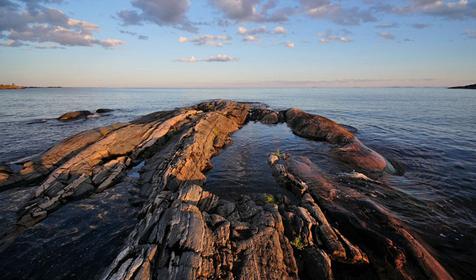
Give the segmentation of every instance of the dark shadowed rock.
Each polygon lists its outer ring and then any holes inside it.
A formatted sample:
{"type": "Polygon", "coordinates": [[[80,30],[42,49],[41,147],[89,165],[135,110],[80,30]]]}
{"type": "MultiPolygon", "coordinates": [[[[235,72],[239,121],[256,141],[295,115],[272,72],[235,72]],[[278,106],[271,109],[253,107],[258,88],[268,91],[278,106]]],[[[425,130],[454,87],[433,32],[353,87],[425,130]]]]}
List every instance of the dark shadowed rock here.
{"type": "Polygon", "coordinates": [[[66,113],[62,115],[58,118],[58,120],[63,121],[71,121],[81,119],[85,119],[89,116],[93,114],[92,112],[85,110],[81,110],[83,111],[75,111],[66,113]]]}
{"type": "Polygon", "coordinates": [[[101,114],[109,113],[114,111],[114,109],[100,108],[101,109],[97,109],[96,112],[96,113],[101,114]]]}

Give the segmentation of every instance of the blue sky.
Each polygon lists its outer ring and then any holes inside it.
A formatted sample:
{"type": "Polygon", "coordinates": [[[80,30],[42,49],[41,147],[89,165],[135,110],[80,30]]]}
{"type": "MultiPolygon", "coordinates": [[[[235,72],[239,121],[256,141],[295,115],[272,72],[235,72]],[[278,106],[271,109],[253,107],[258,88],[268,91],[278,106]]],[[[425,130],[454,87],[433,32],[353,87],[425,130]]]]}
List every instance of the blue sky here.
{"type": "Polygon", "coordinates": [[[439,1],[435,0],[380,1],[285,0],[95,0],[0,0],[0,83],[46,86],[50,85],[116,87],[270,87],[435,86],[457,85],[476,82],[476,2],[467,0],[439,1]]]}

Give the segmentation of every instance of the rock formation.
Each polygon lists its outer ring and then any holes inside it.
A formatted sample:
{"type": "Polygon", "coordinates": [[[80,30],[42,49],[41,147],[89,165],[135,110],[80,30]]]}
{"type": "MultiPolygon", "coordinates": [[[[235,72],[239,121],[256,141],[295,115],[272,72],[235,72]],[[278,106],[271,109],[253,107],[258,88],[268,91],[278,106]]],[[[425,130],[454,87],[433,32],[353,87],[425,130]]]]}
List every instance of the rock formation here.
{"type": "Polygon", "coordinates": [[[293,193],[289,195],[245,194],[233,200],[226,200],[207,190],[204,184],[206,173],[212,167],[210,161],[224,146],[230,143],[230,135],[249,121],[260,121],[267,124],[286,122],[295,135],[329,143],[334,147],[335,157],[363,172],[393,172],[393,167],[383,156],[362,144],[355,135],[342,126],[326,118],[309,114],[296,109],[277,112],[261,105],[220,100],[214,100],[186,108],[150,114],[131,122],[86,131],[65,140],[34,159],[25,163],[16,171],[8,167],[0,168],[0,190],[18,187],[33,187],[35,191],[18,213],[16,227],[2,231],[0,248],[6,248],[27,229],[34,226],[68,203],[90,197],[128,181],[130,172],[137,169],[140,175],[138,183],[143,200],[136,224],[112,263],[102,271],[97,271],[95,277],[103,279],[384,279],[451,279],[450,275],[404,225],[382,206],[348,186],[354,180],[365,180],[366,185],[379,183],[365,176],[344,176],[345,185],[332,181],[308,159],[281,153],[272,154],[268,161],[278,182],[293,193]]]}
{"type": "Polygon", "coordinates": [[[78,111],[68,112],[58,117],[58,120],[63,121],[71,121],[81,119],[85,119],[89,116],[93,114],[92,112],[85,110],[81,110],[83,111],[78,111]]]}

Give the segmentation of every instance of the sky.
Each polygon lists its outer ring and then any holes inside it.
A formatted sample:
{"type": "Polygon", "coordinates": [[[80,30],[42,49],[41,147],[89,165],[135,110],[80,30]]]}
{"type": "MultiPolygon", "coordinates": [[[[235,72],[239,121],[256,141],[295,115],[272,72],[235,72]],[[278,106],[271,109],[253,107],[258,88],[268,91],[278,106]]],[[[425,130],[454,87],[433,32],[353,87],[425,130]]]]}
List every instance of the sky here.
{"type": "Polygon", "coordinates": [[[445,86],[476,83],[476,1],[464,0],[412,0],[390,1],[363,0],[359,1],[312,0],[62,0],[0,0],[0,82],[34,86],[107,87],[342,87],[445,86]]]}

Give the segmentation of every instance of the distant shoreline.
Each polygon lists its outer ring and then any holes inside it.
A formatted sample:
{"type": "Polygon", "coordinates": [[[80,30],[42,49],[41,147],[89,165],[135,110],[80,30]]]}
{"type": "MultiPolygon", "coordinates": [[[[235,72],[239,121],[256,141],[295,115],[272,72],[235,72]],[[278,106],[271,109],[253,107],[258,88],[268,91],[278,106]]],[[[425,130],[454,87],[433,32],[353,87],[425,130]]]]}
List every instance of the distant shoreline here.
{"type": "Polygon", "coordinates": [[[460,86],[450,87],[447,89],[474,89],[472,90],[476,89],[476,84],[472,84],[470,85],[460,86]]]}
{"type": "Polygon", "coordinates": [[[15,84],[8,85],[0,84],[0,90],[19,90],[26,89],[43,88],[63,88],[59,86],[49,86],[45,87],[35,86],[23,86],[13,85],[15,84]]]}

